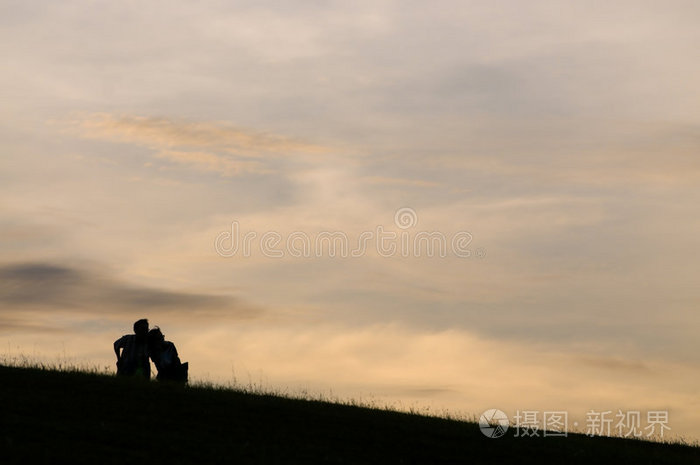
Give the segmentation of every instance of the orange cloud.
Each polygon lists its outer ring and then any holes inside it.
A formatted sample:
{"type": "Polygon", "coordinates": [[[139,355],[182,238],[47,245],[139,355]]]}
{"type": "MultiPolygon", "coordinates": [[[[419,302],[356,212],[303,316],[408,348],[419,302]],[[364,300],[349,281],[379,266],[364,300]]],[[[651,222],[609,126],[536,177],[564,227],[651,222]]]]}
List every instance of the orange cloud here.
{"type": "Polygon", "coordinates": [[[83,138],[107,140],[144,146],[154,150],[159,158],[205,171],[217,172],[224,176],[233,176],[248,172],[262,173],[274,171],[264,163],[271,158],[317,156],[328,152],[330,148],[284,136],[242,128],[223,122],[196,122],[163,118],[136,116],[122,116],[100,113],[70,122],[71,132],[76,132],[83,138]]]}
{"type": "Polygon", "coordinates": [[[185,151],[165,150],[157,153],[156,157],[180,164],[191,166],[199,170],[217,172],[224,176],[234,176],[239,175],[245,172],[255,172],[260,173],[271,172],[263,164],[257,161],[233,159],[229,157],[218,155],[214,153],[197,151],[185,151]]]}

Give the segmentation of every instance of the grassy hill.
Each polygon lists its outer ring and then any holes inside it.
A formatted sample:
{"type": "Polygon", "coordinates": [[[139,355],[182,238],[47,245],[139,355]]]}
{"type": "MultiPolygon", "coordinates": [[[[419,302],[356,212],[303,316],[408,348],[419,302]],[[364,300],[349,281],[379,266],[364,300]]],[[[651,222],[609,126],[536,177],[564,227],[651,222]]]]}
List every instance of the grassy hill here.
{"type": "Polygon", "coordinates": [[[151,462],[156,463],[270,463],[293,464],[334,463],[360,464],[367,463],[396,464],[548,463],[580,464],[619,463],[625,464],[700,463],[700,448],[681,445],[575,435],[564,438],[515,438],[510,434],[498,439],[485,438],[474,423],[314,401],[298,400],[268,395],[257,395],[222,389],[180,386],[113,377],[108,375],[0,366],[0,463],[86,463],[95,464],[151,462]]]}

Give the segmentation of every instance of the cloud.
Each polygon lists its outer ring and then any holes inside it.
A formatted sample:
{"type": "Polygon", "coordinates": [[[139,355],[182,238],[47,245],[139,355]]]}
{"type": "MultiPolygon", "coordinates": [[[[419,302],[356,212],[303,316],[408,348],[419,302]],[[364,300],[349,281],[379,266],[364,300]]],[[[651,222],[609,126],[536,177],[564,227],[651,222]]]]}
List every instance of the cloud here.
{"type": "Polygon", "coordinates": [[[44,320],[40,321],[36,321],[24,318],[0,316],[0,333],[9,333],[13,334],[22,333],[30,333],[35,334],[39,333],[44,334],[62,334],[66,335],[70,334],[70,329],[59,327],[55,323],[44,320]]]}
{"type": "Polygon", "coordinates": [[[374,184],[382,186],[412,187],[435,187],[439,186],[439,183],[427,181],[419,179],[412,179],[395,177],[379,176],[368,176],[363,178],[364,181],[370,184],[374,184]]]}
{"type": "Polygon", "coordinates": [[[634,361],[611,357],[582,357],[578,360],[583,364],[602,370],[609,370],[615,372],[625,372],[631,374],[648,374],[652,371],[646,362],[634,361]]]}
{"type": "Polygon", "coordinates": [[[225,176],[232,176],[244,173],[267,173],[274,170],[269,163],[270,159],[285,158],[298,160],[308,156],[319,156],[331,151],[328,147],[306,142],[289,137],[238,127],[226,122],[197,122],[164,118],[137,116],[120,116],[102,113],[97,113],[68,123],[69,131],[78,133],[81,137],[133,144],[150,148],[155,152],[156,157],[204,171],[213,171],[225,176]]]}
{"type": "Polygon", "coordinates": [[[259,310],[243,305],[231,296],[167,290],[124,283],[102,271],[94,269],[73,267],[48,262],[9,263],[0,267],[0,304],[10,310],[60,310],[83,313],[85,312],[107,314],[115,310],[128,314],[143,313],[179,313],[186,311],[189,317],[215,315],[219,318],[250,318],[258,315],[259,310]]]}
{"type": "Polygon", "coordinates": [[[396,143],[406,144],[400,160],[389,158],[373,167],[394,177],[400,169],[408,177],[420,175],[437,179],[444,185],[458,187],[468,184],[474,194],[487,193],[491,196],[540,193],[550,188],[568,191],[573,185],[589,188],[580,194],[606,192],[616,189],[644,189],[648,187],[675,187],[695,185],[700,177],[700,162],[695,155],[700,149],[700,130],[698,125],[654,120],[640,121],[606,118],[593,119],[576,117],[520,119],[508,117],[497,119],[471,117],[463,119],[464,130],[455,127],[449,137],[441,140],[436,133],[410,135],[411,139],[397,139],[396,143]],[[425,152],[432,153],[429,166],[425,162],[425,152]]]}
{"type": "Polygon", "coordinates": [[[191,151],[193,152],[183,151],[165,150],[157,153],[156,157],[177,163],[190,166],[203,171],[219,172],[223,176],[232,176],[239,175],[245,172],[267,173],[271,171],[263,166],[264,165],[256,161],[251,161],[237,160],[207,152],[191,151]]]}

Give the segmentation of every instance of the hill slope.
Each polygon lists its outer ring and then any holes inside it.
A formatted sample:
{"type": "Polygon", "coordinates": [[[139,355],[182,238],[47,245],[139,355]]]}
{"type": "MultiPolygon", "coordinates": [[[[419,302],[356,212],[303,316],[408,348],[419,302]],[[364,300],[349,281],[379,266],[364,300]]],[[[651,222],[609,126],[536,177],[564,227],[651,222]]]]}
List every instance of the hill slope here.
{"type": "Polygon", "coordinates": [[[571,435],[567,438],[514,438],[510,434],[498,439],[488,439],[471,423],[313,401],[295,400],[272,396],[246,394],[230,390],[184,387],[87,373],[72,373],[0,366],[0,463],[89,463],[93,464],[150,462],[157,463],[345,463],[354,464],[371,463],[462,464],[483,462],[548,463],[700,463],[700,448],[628,440],[571,435]]]}

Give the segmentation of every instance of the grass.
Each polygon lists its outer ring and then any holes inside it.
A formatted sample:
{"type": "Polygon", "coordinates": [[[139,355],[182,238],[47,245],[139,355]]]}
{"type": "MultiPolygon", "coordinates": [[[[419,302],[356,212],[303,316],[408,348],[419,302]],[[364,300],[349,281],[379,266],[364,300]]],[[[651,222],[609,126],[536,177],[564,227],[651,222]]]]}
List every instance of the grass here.
{"type": "Polygon", "coordinates": [[[123,464],[147,461],[155,463],[269,463],[292,464],[332,463],[361,464],[462,464],[487,462],[591,464],[608,463],[660,464],[667,463],[700,463],[700,448],[687,445],[571,434],[564,438],[516,438],[509,434],[499,439],[485,438],[473,422],[314,400],[208,386],[184,386],[133,379],[116,378],[97,369],[87,371],[66,367],[30,367],[0,366],[0,463],[118,463],[123,464]]]}

